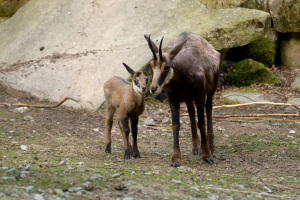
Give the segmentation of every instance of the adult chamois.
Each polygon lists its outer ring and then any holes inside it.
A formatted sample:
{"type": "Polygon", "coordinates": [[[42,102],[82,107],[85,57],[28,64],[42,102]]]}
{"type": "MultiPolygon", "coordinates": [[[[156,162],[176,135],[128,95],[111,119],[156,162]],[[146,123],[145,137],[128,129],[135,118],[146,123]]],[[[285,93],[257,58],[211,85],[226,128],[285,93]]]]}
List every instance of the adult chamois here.
{"type": "Polygon", "coordinates": [[[144,35],[149,47],[153,54],[153,56],[148,65],[152,71],[153,77],[150,89],[150,93],[157,95],[162,92],[163,87],[171,109],[172,118],[173,140],[173,154],[171,160],[171,166],[176,167],[180,165],[181,153],[179,143],[180,117],[180,102],[185,102],[187,107],[191,124],[192,140],[192,152],[197,155],[201,154],[203,160],[210,164],[214,163],[212,156],[215,148],[214,143],[214,139],[212,115],[212,106],[213,96],[217,87],[219,77],[220,53],[215,50],[213,46],[200,36],[192,33],[184,32],[170,42],[165,53],[162,53],[162,46],[163,38],[162,38],[158,49],[154,42],[150,39],[150,35],[144,35]],[[195,109],[194,105],[196,105],[198,118],[198,128],[200,129],[201,141],[201,153],[200,150],[200,141],[197,132],[197,128],[195,116],[195,109]],[[204,110],[206,110],[207,120],[207,136],[205,125],[204,110]]]}
{"type": "Polygon", "coordinates": [[[131,75],[132,79],[132,84],[122,78],[115,76],[111,78],[104,83],[104,92],[106,100],[106,115],[105,148],[105,153],[111,153],[111,132],[113,121],[113,117],[115,112],[117,111],[118,117],[118,121],[121,132],[123,137],[124,145],[124,159],[130,159],[131,154],[135,158],[140,158],[140,155],[137,144],[138,124],[139,116],[143,113],[145,106],[145,95],[147,88],[147,84],[148,80],[147,73],[148,69],[146,65],[144,71],[138,71],[136,72],[127,65],[123,63],[126,69],[131,75]],[[133,145],[132,147],[129,140],[130,128],[131,128],[132,137],[133,141],[133,145]],[[131,127],[129,127],[129,119],[131,124],[130,123],[131,127]]]}

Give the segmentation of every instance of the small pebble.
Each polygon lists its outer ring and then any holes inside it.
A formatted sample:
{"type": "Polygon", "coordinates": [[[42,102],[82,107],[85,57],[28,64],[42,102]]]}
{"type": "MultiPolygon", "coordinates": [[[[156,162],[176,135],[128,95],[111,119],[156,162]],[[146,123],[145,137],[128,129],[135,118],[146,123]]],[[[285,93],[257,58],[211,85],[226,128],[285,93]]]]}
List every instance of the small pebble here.
{"type": "Polygon", "coordinates": [[[21,147],[21,150],[26,151],[28,150],[28,146],[24,145],[21,145],[20,149],[21,147]]]}

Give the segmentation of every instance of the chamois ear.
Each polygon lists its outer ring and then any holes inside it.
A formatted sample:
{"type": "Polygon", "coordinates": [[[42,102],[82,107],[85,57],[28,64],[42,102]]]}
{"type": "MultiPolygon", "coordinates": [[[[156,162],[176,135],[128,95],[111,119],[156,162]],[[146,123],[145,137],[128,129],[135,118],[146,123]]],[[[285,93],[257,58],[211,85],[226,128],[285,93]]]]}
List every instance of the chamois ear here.
{"type": "Polygon", "coordinates": [[[128,72],[130,73],[131,77],[133,77],[135,73],[135,71],[129,67],[129,66],[124,63],[122,63],[125,67],[128,72]]]}
{"type": "Polygon", "coordinates": [[[169,56],[170,54],[170,59],[172,60],[179,52],[187,40],[186,38],[184,41],[176,46],[171,50],[169,56]]]}
{"type": "Polygon", "coordinates": [[[156,45],[150,38],[151,34],[149,34],[149,37],[146,33],[144,36],[148,43],[148,45],[153,54],[154,59],[157,60],[156,53],[158,53],[158,49],[156,45]]]}
{"type": "Polygon", "coordinates": [[[143,72],[143,73],[147,75],[147,73],[149,69],[150,64],[148,64],[144,67],[143,72]]]}

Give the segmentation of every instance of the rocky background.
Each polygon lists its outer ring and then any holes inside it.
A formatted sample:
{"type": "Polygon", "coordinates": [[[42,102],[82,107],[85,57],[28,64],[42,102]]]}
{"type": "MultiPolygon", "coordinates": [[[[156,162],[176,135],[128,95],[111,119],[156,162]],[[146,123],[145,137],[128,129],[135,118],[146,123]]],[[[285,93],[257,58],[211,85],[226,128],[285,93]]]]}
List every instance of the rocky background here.
{"type": "MultiPolygon", "coordinates": [[[[126,2],[115,0],[104,2],[97,0],[62,1],[32,0],[28,1],[2,0],[0,4],[0,15],[2,23],[0,23],[0,86],[10,93],[23,91],[39,98],[56,102],[65,97],[72,97],[79,100],[83,107],[96,111],[104,100],[102,88],[105,81],[113,75],[119,75],[127,78],[127,74],[120,63],[125,62],[135,69],[140,69],[152,56],[142,35],[151,33],[153,40],[157,42],[165,35],[164,46],[183,31],[190,31],[202,36],[212,43],[216,49],[220,51],[224,59],[221,76],[224,82],[238,86],[249,85],[255,83],[265,82],[276,85],[283,84],[271,73],[275,67],[295,69],[300,69],[300,0],[213,0],[188,1],[180,0],[167,1],[157,0],[149,1],[126,2]]],[[[66,105],[78,107],[80,105],[69,101],[66,105]]],[[[300,89],[295,84],[294,89],[300,89]]]]}

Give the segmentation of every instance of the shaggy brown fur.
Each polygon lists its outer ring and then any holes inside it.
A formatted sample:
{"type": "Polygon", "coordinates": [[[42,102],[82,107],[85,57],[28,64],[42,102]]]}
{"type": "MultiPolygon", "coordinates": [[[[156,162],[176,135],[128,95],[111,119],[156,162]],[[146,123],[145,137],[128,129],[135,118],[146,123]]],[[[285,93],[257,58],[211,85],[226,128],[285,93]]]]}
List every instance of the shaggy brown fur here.
{"type": "Polygon", "coordinates": [[[161,49],[163,38],[161,41],[159,49],[150,38],[150,36],[144,35],[153,54],[153,59],[149,62],[153,75],[153,79],[150,88],[150,93],[159,94],[163,87],[171,108],[172,118],[172,123],[174,142],[174,152],[170,163],[175,167],[179,165],[181,158],[181,154],[179,144],[179,137],[180,123],[179,114],[180,102],[185,102],[187,106],[191,122],[192,140],[192,152],[198,155],[202,154],[202,159],[209,163],[213,163],[212,154],[214,150],[214,138],[212,120],[212,99],[216,89],[219,77],[220,55],[205,39],[198,35],[191,33],[183,32],[176,38],[170,42],[165,53],[162,53],[161,49]],[[200,141],[197,132],[197,126],[195,118],[195,104],[197,108],[198,120],[198,125],[201,135],[201,153],[200,150],[200,141]],[[206,136],[204,113],[205,107],[207,116],[207,134],[206,136]]]}
{"type": "Polygon", "coordinates": [[[118,115],[118,120],[119,126],[123,136],[124,146],[124,159],[130,159],[131,154],[136,158],[140,158],[140,154],[138,149],[137,142],[138,124],[139,116],[143,113],[145,105],[144,103],[147,84],[148,79],[146,74],[147,68],[143,71],[134,72],[130,67],[123,63],[127,70],[132,76],[132,84],[120,77],[113,77],[106,81],[104,85],[104,92],[106,100],[106,123],[105,142],[106,146],[105,153],[111,153],[111,132],[113,121],[113,117],[116,110],[118,115]],[[131,123],[131,130],[133,141],[133,146],[132,148],[129,139],[130,130],[129,123],[129,119],[131,123]]]}

